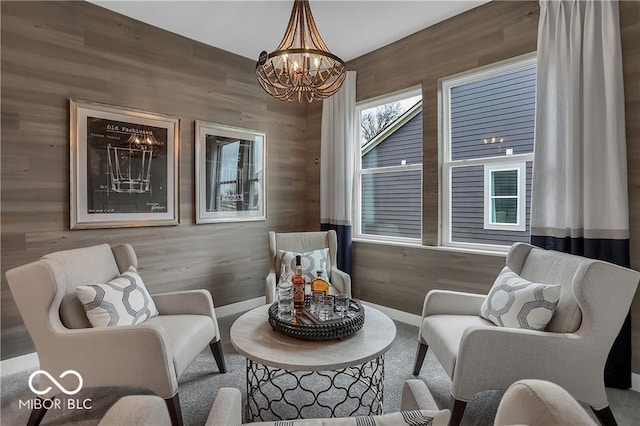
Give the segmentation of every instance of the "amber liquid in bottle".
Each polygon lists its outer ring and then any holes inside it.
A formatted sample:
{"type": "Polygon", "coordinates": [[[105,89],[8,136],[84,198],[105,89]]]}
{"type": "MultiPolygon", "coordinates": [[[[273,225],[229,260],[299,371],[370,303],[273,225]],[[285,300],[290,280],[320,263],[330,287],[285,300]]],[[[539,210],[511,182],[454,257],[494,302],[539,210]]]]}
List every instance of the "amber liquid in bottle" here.
{"type": "Polygon", "coordinates": [[[297,312],[302,311],[304,306],[305,288],[305,280],[302,275],[301,264],[301,258],[298,254],[296,257],[296,263],[295,274],[291,280],[293,287],[294,308],[297,312]]]}
{"type": "Polygon", "coordinates": [[[311,294],[320,294],[329,295],[329,284],[327,280],[324,276],[324,270],[317,270],[317,276],[311,283],[311,294]]]}

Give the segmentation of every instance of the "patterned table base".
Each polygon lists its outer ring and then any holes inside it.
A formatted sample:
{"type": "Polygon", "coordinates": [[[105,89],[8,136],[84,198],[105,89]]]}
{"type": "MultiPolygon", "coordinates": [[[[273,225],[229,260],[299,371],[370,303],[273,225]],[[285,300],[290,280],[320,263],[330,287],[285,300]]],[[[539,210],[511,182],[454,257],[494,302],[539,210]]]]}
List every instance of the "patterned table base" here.
{"type": "Polygon", "coordinates": [[[383,405],[384,354],[363,364],[338,370],[313,372],[290,371],[265,366],[247,359],[247,403],[246,422],[267,421],[302,418],[344,417],[356,415],[373,415],[382,414],[383,405]]]}

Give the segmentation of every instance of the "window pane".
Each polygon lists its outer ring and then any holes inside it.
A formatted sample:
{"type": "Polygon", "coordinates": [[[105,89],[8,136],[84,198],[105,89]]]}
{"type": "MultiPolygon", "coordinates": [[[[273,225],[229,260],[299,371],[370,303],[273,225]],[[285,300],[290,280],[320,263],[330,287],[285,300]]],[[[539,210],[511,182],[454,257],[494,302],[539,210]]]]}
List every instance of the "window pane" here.
{"type": "Polygon", "coordinates": [[[361,220],[361,229],[363,234],[367,234],[394,237],[421,238],[421,198],[422,194],[420,170],[398,172],[371,174],[362,175],[361,184],[362,195],[361,220]]]}
{"type": "Polygon", "coordinates": [[[535,64],[530,67],[452,87],[450,93],[451,159],[456,160],[506,155],[506,149],[512,149],[514,154],[533,153],[533,142],[535,107],[536,71],[535,64]]]}
{"type": "Polygon", "coordinates": [[[503,170],[501,171],[492,171],[491,174],[492,181],[491,196],[518,196],[518,170],[503,170]]]}
{"type": "Polygon", "coordinates": [[[396,166],[404,164],[422,164],[422,107],[421,96],[415,96],[406,99],[363,110],[360,115],[361,134],[362,136],[361,143],[362,169],[377,167],[396,166]]]}
{"type": "Polygon", "coordinates": [[[492,206],[491,219],[492,223],[513,224],[517,224],[517,198],[493,198],[492,201],[492,206]]]}

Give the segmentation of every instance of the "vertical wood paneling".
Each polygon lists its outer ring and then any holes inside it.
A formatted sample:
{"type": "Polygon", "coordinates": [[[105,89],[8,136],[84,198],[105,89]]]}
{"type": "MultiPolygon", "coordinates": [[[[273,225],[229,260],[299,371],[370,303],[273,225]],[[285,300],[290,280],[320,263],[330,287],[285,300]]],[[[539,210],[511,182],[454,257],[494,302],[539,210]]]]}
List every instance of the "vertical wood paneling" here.
{"type": "Polygon", "coordinates": [[[136,21],[86,2],[2,2],[1,30],[2,83],[2,359],[34,351],[9,292],[4,274],[7,269],[35,260],[49,252],[102,243],[130,242],[138,253],[143,278],[152,292],[200,288],[211,290],[216,307],[261,296],[268,267],[267,231],[300,231],[306,229],[307,214],[303,203],[307,196],[308,145],[306,134],[306,105],[278,101],[268,96],[256,82],[253,61],[176,35],[136,21]],[[180,164],[180,225],[172,227],[135,228],[102,230],[69,230],[69,97],[173,115],[181,117],[180,164]],[[267,131],[267,221],[229,224],[194,225],[194,123],[195,119],[267,131]]]}

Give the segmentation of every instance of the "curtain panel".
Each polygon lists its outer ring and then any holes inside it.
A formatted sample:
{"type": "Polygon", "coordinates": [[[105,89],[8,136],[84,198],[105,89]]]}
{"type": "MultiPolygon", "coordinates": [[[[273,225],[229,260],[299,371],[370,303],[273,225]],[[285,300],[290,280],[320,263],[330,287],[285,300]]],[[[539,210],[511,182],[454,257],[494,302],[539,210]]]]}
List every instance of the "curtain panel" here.
{"type": "MultiPolygon", "coordinates": [[[[618,1],[542,1],[540,5],[540,17],[538,35],[536,120],[531,223],[531,242],[538,246],[604,260],[629,268],[629,224],[624,96],[618,1]]],[[[630,315],[611,349],[605,372],[605,386],[625,388],[631,387],[631,348],[630,315]]]]}
{"type": "Polygon", "coordinates": [[[356,71],[348,71],[346,79],[338,93],[323,101],[321,136],[320,187],[320,213],[322,230],[336,230],[338,242],[337,264],[339,269],[351,275],[352,213],[354,177],[357,149],[357,128],[358,122],[355,109],[356,89],[356,71]]]}

